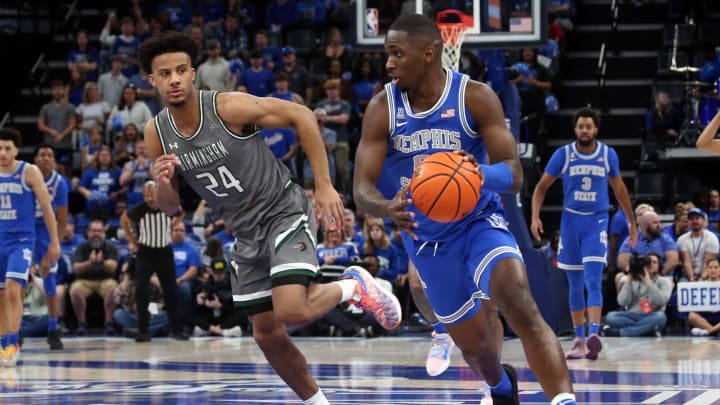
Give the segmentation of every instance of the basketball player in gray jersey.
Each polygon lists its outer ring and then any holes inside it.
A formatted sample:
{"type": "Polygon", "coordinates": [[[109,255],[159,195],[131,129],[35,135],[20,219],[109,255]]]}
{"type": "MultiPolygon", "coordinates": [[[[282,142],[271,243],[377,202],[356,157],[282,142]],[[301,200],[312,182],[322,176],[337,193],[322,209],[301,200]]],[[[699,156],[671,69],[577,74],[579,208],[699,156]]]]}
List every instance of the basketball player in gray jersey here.
{"type": "Polygon", "coordinates": [[[330,231],[343,224],[344,209],[338,194],[332,185],[324,145],[313,113],[304,106],[275,98],[261,98],[238,92],[222,93],[195,90],[193,62],[199,53],[196,43],[183,34],[169,34],[144,41],[139,50],[141,64],[166,105],[146,126],[144,134],[149,153],[154,161],[152,170],[157,183],[157,203],[163,211],[172,215],[181,211],[176,174],[180,175],[232,228],[236,238],[230,272],[235,304],[247,311],[253,326],[253,336],[269,362],[280,376],[306,404],[328,404],[327,400],[309,372],[304,357],[290,339],[285,325],[303,325],[317,319],[341,302],[353,301],[372,314],[387,329],[395,329],[401,321],[400,305],[392,294],[379,288],[370,274],[358,267],[348,267],[341,280],[326,284],[310,283],[319,271],[315,250],[316,220],[311,204],[300,187],[291,182],[288,171],[273,155],[260,136],[257,127],[294,127],[315,173],[315,201],[318,217],[330,231]]]}

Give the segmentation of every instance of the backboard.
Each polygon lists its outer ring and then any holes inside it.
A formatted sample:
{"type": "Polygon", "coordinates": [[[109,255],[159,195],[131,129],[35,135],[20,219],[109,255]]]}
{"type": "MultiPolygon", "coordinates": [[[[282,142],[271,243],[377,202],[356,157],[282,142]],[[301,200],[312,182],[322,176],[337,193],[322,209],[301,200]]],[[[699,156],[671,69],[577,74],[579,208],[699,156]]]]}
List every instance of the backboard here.
{"type": "Polygon", "coordinates": [[[465,36],[464,45],[474,48],[498,48],[536,46],[543,44],[547,37],[547,14],[545,1],[541,0],[442,0],[438,1],[418,0],[405,0],[401,2],[389,0],[355,0],[354,15],[351,19],[351,35],[353,46],[360,48],[375,49],[382,48],[388,27],[399,15],[406,14],[423,13],[434,20],[437,12],[450,8],[458,8],[464,15],[463,20],[472,20],[472,25],[465,36]]]}

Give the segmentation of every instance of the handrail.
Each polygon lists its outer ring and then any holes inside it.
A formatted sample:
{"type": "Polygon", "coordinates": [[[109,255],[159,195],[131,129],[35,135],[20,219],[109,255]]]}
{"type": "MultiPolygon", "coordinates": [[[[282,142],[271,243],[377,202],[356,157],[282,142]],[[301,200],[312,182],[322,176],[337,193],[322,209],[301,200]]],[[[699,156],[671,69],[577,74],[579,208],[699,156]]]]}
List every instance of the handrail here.
{"type": "Polygon", "coordinates": [[[4,115],[2,119],[1,121],[0,119],[0,128],[4,128],[7,122],[11,120],[11,114],[8,110],[4,115]]]}

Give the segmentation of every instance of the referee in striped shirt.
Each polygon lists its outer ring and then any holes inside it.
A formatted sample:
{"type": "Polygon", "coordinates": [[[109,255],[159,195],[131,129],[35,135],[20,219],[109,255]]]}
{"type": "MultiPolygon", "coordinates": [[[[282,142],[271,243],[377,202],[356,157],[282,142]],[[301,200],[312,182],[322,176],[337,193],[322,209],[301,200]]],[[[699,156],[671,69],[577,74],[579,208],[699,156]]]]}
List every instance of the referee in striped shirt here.
{"type": "Polygon", "coordinates": [[[128,238],[130,250],[136,253],[134,274],[128,276],[134,277],[135,283],[136,306],[138,315],[138,328],[139,332],[136,338],[137,343],[150,341],[149,329],[150,315],[148,309],[150,279],[153,273],[157,274],[162,288],[164,305],[168,315],[171,330],[170,336],[181,341],[189,338],[183,333],[177,306],[174,256],[171,244],[171,229],[175,222],[182,221],[182,216],[169,217],[160,210],[155,201],[155,189],[158,185],[151,180],[145,183],[143,189],[144,201],[128,209],[121,217],[121,224],[128,238]],[[137,234],[131,230],[131,223],[136,226],[137,234]]]}

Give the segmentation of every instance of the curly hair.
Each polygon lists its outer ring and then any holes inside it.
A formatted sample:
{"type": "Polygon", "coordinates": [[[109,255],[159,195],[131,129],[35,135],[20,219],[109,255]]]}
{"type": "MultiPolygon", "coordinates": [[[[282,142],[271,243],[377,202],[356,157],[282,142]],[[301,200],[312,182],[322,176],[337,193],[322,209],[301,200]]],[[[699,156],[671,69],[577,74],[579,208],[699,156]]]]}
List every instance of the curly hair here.
{"type": "Polygon", "coordinates": [[[166,34],[153,37],[148,39],[139,46],[139,61],[142,69],[148,74],[152,72],[152,63],[155,57],[162,54],[180,52],[186,53],[190,58],[194,66],[200,51],[199,46],[189,35],[182,33],[172,32],[166,34]]]}

